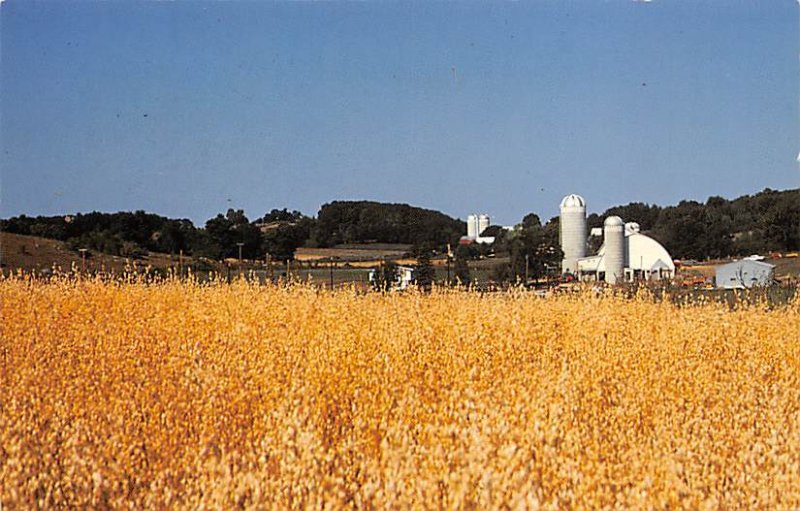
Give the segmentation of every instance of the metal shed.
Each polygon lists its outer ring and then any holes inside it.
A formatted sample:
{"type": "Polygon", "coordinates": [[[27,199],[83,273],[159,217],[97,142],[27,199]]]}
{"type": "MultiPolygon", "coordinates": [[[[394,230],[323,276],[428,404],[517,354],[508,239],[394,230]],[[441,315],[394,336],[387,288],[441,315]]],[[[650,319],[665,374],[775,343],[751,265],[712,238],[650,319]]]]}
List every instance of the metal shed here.
{"type": "Polygon", "coordinates": [[[774,270],[775,266],[764,262],[751,260],[738,260],[727,264],[721,265],[716,267],[716,287],[720,288],[737,289],[748,288],[756,286],[767,286],[773,283],[774,279],[774,270]]]}

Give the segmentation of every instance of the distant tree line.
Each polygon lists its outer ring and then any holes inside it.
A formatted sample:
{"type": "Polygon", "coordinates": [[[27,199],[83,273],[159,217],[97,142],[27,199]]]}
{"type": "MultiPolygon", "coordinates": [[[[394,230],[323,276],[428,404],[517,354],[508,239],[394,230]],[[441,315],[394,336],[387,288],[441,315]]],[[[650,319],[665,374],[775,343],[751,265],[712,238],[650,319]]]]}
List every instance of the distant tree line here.
{"type": "Polygon", "coordinates": [[[0,230],[12,233],[36,236],[64,241],[72,248],[87,248],[106,253],[129,257],[135,257],[147,251],[170,253],[176,253],[181,250],[188,251],[198,243],[198,233],[192,222],[186,219],[176,220],[140,211],[134,212],[121,212],[112,214],[95,212],[84,214],[48,217],[41,216],[29,217],[24,215],[0,221],[0,230]]]}
{"type": "Polygon", "coordinates": [[[295,211],[274,209],[252,222],[242,210],[231,209],[206,221],[204,227],[198,228],[188,219],[177,220],[142,211],[111,213],[94,212],[86,214],[30,217],[23,215],[0,221],[0,230],[11,233],[37,236],[65,241],[72,249],[84,248],[119,256],[138,257],[149,251],[174,254],[182,253],[217,260],[238,256],[240,242],[242,255],[246,259],[264,258],[267,253],[275,260],[291,260],[297,248],[302,246],[327,247],[343,243],[398,243],[442,249],[449,243],[454,243],[465,230],[465,224],[442,213],[402,204],[385,204],[374,202],[336,202],[322,206],[316,219],[295,211]]]}
{"type": "Polygon", "coordinates": [[[640,203],[633,203],[608,209],[603,215],[592,214],[587,219],[589,227],[601,227],[605,217],[612,215],[620,216],[625,222],[638,222],[641,230],[659,241],[677,258],[705,259],[747,255],[757,253],[800,251],[800,189],[781,191],[766,189],[754,195],[746,195],[730,201],[720,197],[709,197],[705,203],[694,201],[682,201],[676,206],[662,207],[640,203]]]}
{"type": "MultiPolygon", "coordinates": [[[[299,246],[326,247],[348,243],[401,243],[443,252],[448,244],[455,247],[459,238],[467,231],[465,223],[440,212],[401,204],[389,204],[366,201],[334,201],[321,207],[316,218],[285,209],[273,209],[261,217],[251,221],[242,210],[231,209],[206,221],[204,227],[196,227],[189,219],[172,219],[143,211],[30,217],[23,215],[0,221],[1,231],[62,240],[74,249],[85,248],[120,256],[137,257],[148,251],[199,256],[217,260],[228,257],[238,257],[240,242],[243,257],[249,259],[262,258],[268,253],[276,260],[290,260],[299,246]]],[[[666,207],[637,203],[610,208],[601,215],[592,214],[587,218],[589,227],[601,227],[606,215],[619,215],[627,222],[638,222],[642,230],[661,242],[674,257],[700,259],[771,252],[800,250],[800,190],[775,191],[767,189],[752,196],[744,196],[730,201],[720,197],[711,197],[704,203],[689,201],[666,207]]],[[[543,224],[535,214],[528,214],[515,230],[494,229],[497,240],[492,251],[509,256],[510,264],[501,270],[509,279],[522,276],[537,277],[561,258],[558,240],[558,217],[543,224]]],[[[465,261],[491,249],[473,246],[456,248],[455,261],[466,280],[465,261]]]]}

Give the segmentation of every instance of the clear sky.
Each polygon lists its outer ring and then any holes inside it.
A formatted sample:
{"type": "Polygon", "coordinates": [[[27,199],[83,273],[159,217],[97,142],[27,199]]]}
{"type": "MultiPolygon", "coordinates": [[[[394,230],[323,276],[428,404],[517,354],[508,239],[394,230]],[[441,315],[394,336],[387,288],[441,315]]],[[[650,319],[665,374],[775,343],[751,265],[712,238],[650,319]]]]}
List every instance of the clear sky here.
{"type": "Polygon", "coordinates": [[[799,4],[791,0],[704,0],[501,2],[83,2],[6,0],[0,7],[0,138],[2,161],[0,216],[142,209],[199,223],[230,207],[242,208],[252,220],[276,206],[316,214],[320,205],[340,198],[410,203],[464,218],[471,212],[488,212],[498,224],[516,223],[528,212],[554,217],[562,195],[575,191],[586,197],[590,212],[637,200],[664,205],[716,195],[731,198],[769,188],[783,189],[800,187],[798,97],[799,4]]]}

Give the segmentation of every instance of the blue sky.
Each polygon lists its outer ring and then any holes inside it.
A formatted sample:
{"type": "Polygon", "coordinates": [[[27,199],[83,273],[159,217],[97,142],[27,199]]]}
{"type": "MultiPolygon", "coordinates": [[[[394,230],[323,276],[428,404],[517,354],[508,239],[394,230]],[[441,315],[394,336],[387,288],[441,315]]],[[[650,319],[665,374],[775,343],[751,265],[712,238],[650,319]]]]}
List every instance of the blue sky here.
{"type": "Polygon", "coordinates": [[[665,204],[717,195],[728,197],[800,186],[798,99],[798,4],[793,1],[713,1],[691,0],[544,2],[79,2],[6,0],[0,7],[0,138],[2,161],[0,216],[142,209],[200,223],[229,207],[242,208],[252,219],[277,206],[315,214],[322,203],[346,199],[405,202],[465,218],[470,212],[488,212],[496,223],[515,224],[528,212],[554,216],[561,196],[575,191],[586,197],[591,212],[634,201],[665,204]]]}

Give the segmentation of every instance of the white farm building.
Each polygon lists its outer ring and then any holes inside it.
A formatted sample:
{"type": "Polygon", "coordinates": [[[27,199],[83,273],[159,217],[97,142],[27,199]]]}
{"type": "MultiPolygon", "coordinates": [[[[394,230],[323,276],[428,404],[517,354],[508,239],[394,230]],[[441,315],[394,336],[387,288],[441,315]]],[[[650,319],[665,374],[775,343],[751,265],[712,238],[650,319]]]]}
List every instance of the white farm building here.
{"type": "Polygon", "coordinates": [[[735,289],[749,288],[759,286],[770,286],[774,281],[774,265],[754,260],[743,259],[743,260],[735,261],[722,265],[716,267],[715,281],[718,288],[735,289]]]}
{"type": "Polygon", "coordinates": [[[569,195],[561,202],[560,233],[564,255],[562,267],[564,272],[574,273],[579,279],[604,281],[613,284],[624,281],[669,279],[675,276],[675,265],[671,256],[658,241],[640,232],[640,226],[633,222],[625,223],[621,218],[614,216],[606,218],[602,231],[604,242],[596,255],[585,256],[587,237],[586,219],[585,215],[586,207],[584,199],[576,195],[569,195]]]}
{"type": "MultiPolygon", "coordinates": [[[[674,278],[675,273],[675,265],[670,255],[659,242],[648,236],[639,232],[639,226],[635,223],[626,223],[624,227],[624,237],[622,241],[621,254],[622,267],[614,272],[614,281],[655,280],[674,278]]],[[[607,265],[610,259],[607,254],[607,243],[603,243],[596,255],[579,259],[577,263],[579,273],[584,280],[604,280],[610,283],[612,276],[606,272],[610,269],[607,265]]]]}
{"type": "MultiPolygon", "coordinates": [[[[408,288],[414,280],[414,268],[407,266],[397,266],[393,281],[389,285],[389,290],[404,290],[408,288]]],[[[368,281],[371,283],[375,281],[376,276],[376,272],[381,270],[371,269],[368,274],[368,281]]]]}
{"type": "Polygon", "coordinates": [[[483,232],[490,226],[490,217],[486,214],[469,214],[467,217],[467,235],[461,237],[460,243],[465,244],[477,243],[480,244],[493,244],[496,238],[492,236],[482,236],[483,232]]]}

